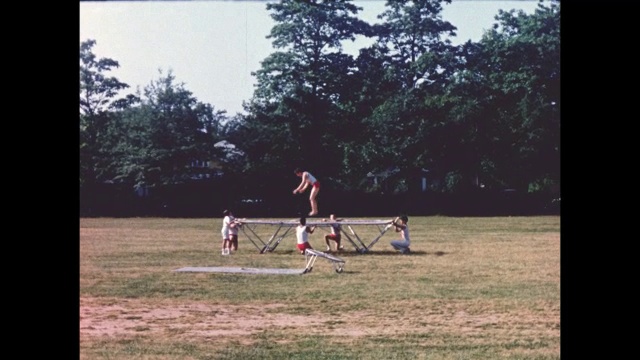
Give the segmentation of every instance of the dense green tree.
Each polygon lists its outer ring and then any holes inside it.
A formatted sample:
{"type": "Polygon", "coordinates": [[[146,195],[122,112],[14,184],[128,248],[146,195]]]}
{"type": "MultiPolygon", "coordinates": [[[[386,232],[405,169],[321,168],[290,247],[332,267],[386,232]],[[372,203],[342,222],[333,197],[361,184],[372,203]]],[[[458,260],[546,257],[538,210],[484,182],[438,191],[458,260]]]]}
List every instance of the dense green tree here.
{"type": "Polygon", "coordinates": [[[79,111],[80,181],[80,185],[91,184],[103,180],[104,169],[109,159],[109,154],[104,151],[104,137],[113,121],[113,110],[124,107],[136,101],[136,96],[128,96],[122,99],[117,98],[120,91],[129,87],[126,83],[120,82],[117,78],[108,76],[108,72],[120,66],[118,62],[109,58],[98,58],[92,51],[97,42],[91,39],[81,42],[79,56],[80,60],[79,75],[79,111]]]}
{"type": "Polygon", "coordinates": [[[120,91],[129,87],[127,84],[120,82],[117,78],[106,76],[107,72],[119,67],[119,63],[115,60],[108,58],[99,58],[91,51],[96,44],[96,41],[91,39],[85,41],[80,44],[80,84],[79,88],[80,94],[80,114],[89,117],[96,116],[107,111],[110,107],[114,106],[114,99],[120,91]]]}
{"type": "Polygon", "coordinates": [[[150,187],[167,184],[178,184],[190,180],[202,170],[194,165],[204,161],[219,160],[223,155],[221,150],[215,148],[214,144],[219,140],[222,123],[226,120],[225,111],[215,111],[211,105],[201,103],[181,83],[177,83],[174,75],[170,70],[165,76],[160,71],[160,77],[144,88],[141,104],[122,111],[117,127],[114,127],[114,135],[120,136],[113,138],[113,160],[111,167],[114,172],[114,180],[131,184],[135,187],[150,187]]]}
{"type": "Polygon", "coordinates": [[[273,47],[279,50],[263,61],[263,68],[257,71],[258,95],[263,88],[272,88],[277,84],[284,86],[269,94],[272,101],[279,101],[283,96],[292,95],[299,89],[303,89],[313,95],[326,100],[336,94],[342,79],[330,77],[329,75],[345,75],[350,65],[351,57],[342,53],[342,41],[355,41],[355,36],[369,32],[368,25],[355,16],[360,9],[352,4],[350,0],[310,0],[306,1],[283,0],[279,2],[267,3],[267,7],[276,23],[267,37],[273,39],[273,47]]]}
{"type": "Polygon", "coordinates": [[[384,21],[374,27],[379,41],[367,52],[361,52],[359,60],[364,60],[363,55],[379,57],[369,64],[377,64],[371,70],[377,73],[375,88],[379,93],[369,100],[367,95],[362,96],[372,105],[374,111],[364,117],[366,140],[358,151],[370,170],[378,171],[393,167],[401,169],[396,190],[406,189],[407,177],[412,177],[416,168],[431,167],[434,161],[433,148],[429,140],[437,127],[443,122],[442,113],[436,106],[449,79],[460,64],[457,47],[452,46],[447,36],[455,36],[456,27],[441,18],[442,3],[451,1],[433,0],[410,1],[402,0],[391,0],[386,3],[386,10],[378,17],[384,21]]]}
{"type": "Polygon", "coordinates": [[[354,62],[354,70],[350,72],[348,81],[349,91],[345,93],[338,105],[342,111],[343,116],[342,123],[336,123],[334,127],[345,130],[335,136],[335,142],[340,152],[341,166],[339,175],[336,181],[340,183],[340,187],[347,190],[353,190],[358,188],[365,174],[372,170],[372,160],[369,156],[370,152],[363,152],[363,147],[369,142],[368,123],[362,120],[370,117],[378,105],[385,102],[390,95],[397,90],[397,82],[389,76],[386,70],[388,64],[384,53],[386,49],[372,46],[361,50],[354,62]]]}
{"type": "MultiPolygon", "coordinates": [[[[388,52],[379,52],[390,55],[387,78],[398,81],[384,101],[364,120],[367,124],[367,142],[359,152],[364,160],[380,166],[380,170],[393,164],[403,169],[424,167],[431,171],[430,175],[442,181],[433,183],[434,189],[455,192],[482,186],[499,189],[505,187],[534,191],[557,185],[559,178],[559,77],[560,71],[559,2],[546,7],[542,1],[534,14],[512,11],[499,11],[495,28],[487,32],[479,43],[468,42],[461,47],[453,47],[446,42],[439,42],[437,36],[424,42],[429,50],[419,54],[414,52],[417,36],[410,36],[410,30],[402,31],[402,24],[418,33],[415,22],[410,19],[429,7],[425,4],[419,10],[412,8],[413,2],[390,2],[391,8],[382,15],[389,20],[379,27],[386,31],[377,46],[387,44],[388,52]]],[[[398,188],[402,188],[402,176],[398,176],[398,188]]],[[[448,31],[445,25],[439,28],[448,31]]]]}
{"type": "Polygon", "coordinates": [[[455,36],[456,27],[441,19],[442,4],[449,0],[389,0],[380,25],[370,26],[356,18],[359,9],[349,1],[282,1],[265,3],[276,23],[269,35],[276,51],[266,58],[255,75],[258,82],[253,96],[245,105],[246,114],[227,118],[226,112],[198,101],[169,71],[137,93],[119,99],[118,94],[129,86],[106,74],[120,64],[110,58],[99,59],[92,53],[93,39],[80,45],[80,177],[82,188],[109,180],[141,188],[188,182],[202,170],[192,165],[211,160],[223,167],[233,190],[246,196],[272,196],[277,199],[292,189],[294,166],[306,167],[322,179],[325,193],[335,189],[406,192],[422,167],[429,170],[431,189],[456,193],[482,186],[492,189],[513,188],[530,191],[559,190],[560,115],[560,1],[542,1],[533,14],[500,10],[494,28],[486,32],[480,41],[453,46],[445,36],[455,36]],[[362,49],[355,58],[342,52],[342,42],[353,40],[359,34],[378,38],[372,46],[362,49]],[[379,189],[365,181],[369,172],[395,174],[379,189]]]}
{"type": "Polygon", "coordinates": [[[241,148],[247,152],[247,161],[245,169],[248,173],[275,174],[268,178],[277,179],[284,170],[289,179],[294,166],[312,166],[317,174],[326,179],[337,178],[341,168],[343,131],[350,126],[346,114],[352,109],[346,104],[353,89],[351,80],[354,70],[354,61],[352,56],[342,53],[342,42],[354,40],[356,35],[369,33],[369,26],[355,16],[360,9],[347,0],[324,1],[320,0],[301,1],[284,0],[266,5],[276,23],[268,37],[272,39],[275,51],[262,62],[262,67],[253,74],[257,79],[257,86],[253,97],[246,107],[249,114],[238,128],[243,133],[239,135],[245,140],[241,148]]]}
{"type": "Polygon", "coordinates": [[[459,86],[452,90],[459,96],[464,96],[464,87],[474,86],[479,110],[473,120],[474,131],[482,137],[484,143],[477,149],[483,158],[482,167],[484,181],[498,187],[510,187],[526,191],[548,190],[559,184],[560,162],[560,2],[541,2],[533,14],[527,14],[521,11],[499,11],[493,28],[486,32],[469,59],[467,75],[459,77],[459,86]]]}
{"type": "Polygon", "coordinates": [[[384,21],[375,27],[379,38],[377,46],[383,46],[388,48],[390,68],[395,72],[394,77],[407,89],[412,88],[417,80],[429,72],[435,75],[437,69],[447,70],[446,63],[442,63],[441,57],[447,57],[448,53],[452,51],[451,42],[446,36],[455,36],[457,28],[447,21],[442,19],[442,3],[451,3],[451,0],[386,0],[386,10],[378,17],[384,21]]]}

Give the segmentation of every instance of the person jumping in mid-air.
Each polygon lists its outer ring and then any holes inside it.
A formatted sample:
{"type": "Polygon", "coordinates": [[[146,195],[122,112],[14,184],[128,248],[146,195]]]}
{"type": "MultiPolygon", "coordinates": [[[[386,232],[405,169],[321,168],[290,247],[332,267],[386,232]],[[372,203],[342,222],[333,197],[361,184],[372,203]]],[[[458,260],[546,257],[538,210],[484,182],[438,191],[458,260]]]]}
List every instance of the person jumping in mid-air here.
{"type": "Polygon", "coordinates": [[[309,185],[312,187],[309,198],[311,206],[311,212],[307,215],[313,216],[318,214],[318,208],[316,198],[320,189],[320,184],[317,180],[310,172],[304,171],[300,168],[295,168],[294,172],[297,176],[303,178],[300,184],[297,188],[293,190],[293,194],[300,193],[304,192],[309,185]]]}

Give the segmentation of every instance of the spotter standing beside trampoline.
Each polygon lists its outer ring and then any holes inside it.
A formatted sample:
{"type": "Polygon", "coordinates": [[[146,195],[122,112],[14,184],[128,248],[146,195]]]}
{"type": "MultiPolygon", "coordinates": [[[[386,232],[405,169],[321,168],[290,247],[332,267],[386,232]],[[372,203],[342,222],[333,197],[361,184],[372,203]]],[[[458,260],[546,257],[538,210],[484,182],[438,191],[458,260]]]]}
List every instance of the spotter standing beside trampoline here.
{"type": "Polygon", "coordinates": [[[234,252],[238,250],[238,234],[239,230],[238,230],[242,225],[243,224],[232,216],[232,221],[230,222],[229,229],[229,246],[230,250],[234,251],[234,252]]]}
{"type": "Polygon", "coordinates": [[[224,218],[223,219],[221,232],[222,238],[222,255],[230,255],[230,248],[234,247],[234,250],[237,250],[237,239],[238,231],[237,227],[239,224],[235,219],[232,212],[228,210],[224,210],[223,213],[224,218]]]}
{"type": "Polygon", "coordinates": [[[232,213],[228,210],[224,210],[223,213],[224,219],[223,217],[221,233],[222,237],[222,250],[221,255],[229,255],[229,234],[230,226],[232,219],[232,213]]]}
{"type": "Polygon", "coordinates": [[[310,227],[306,225],[306,218],[301,216],[299,224],[296,228],[297,245],[297,249],[304,255],[306,249],[313,249],[311,245],[309,244],[308,239],[308,235],[314,232],[316,226],[310,227]]]}
{"type": "Polygon", "coordinates": [[[303,171],[301,168],[297,168],[293,171],[297,176],[303,178],[300,184],[297,188],[293,190],[293,194],[300,193],[304,192],[309,185],[311,185],[310,199],[311,211],[308,216],[313,216],[318,214],[318,209],[316,197],[320,189],[320,184],[317,180],[312,174],[307,171],[303,171]]]}

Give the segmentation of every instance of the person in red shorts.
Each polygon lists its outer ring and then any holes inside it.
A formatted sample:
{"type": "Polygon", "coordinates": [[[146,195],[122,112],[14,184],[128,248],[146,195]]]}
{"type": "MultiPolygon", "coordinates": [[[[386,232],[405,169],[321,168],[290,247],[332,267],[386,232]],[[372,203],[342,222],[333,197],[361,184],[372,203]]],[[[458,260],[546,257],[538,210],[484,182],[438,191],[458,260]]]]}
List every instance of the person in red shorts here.
{"type": "Polygon", "coordinates": [[[343,246],[341,244],[341,225],[337,222],[344,220],[336,218],[335,214],[331,214],[329,219],[322,219],[323,222],[331,222],[331,233],[326,235],[325,236],[325,240],[327,247],[327,251],[331,251],[330,240],[336,242],[336,250],[338,251],[343,250],[343,246]]]}
{"type": "Polygon", "coordinates": [[[301,177],[302,180],[300,184],[297,188],[293,190],[293,194],[301,193],[305,191],[308,186],[312,186],[309,199],[311,206],[311,212],[307,215],[313,216],[318,214],[318,209],[317,202],[316,198],[320,189],[320,183],[312,174],[307,171],[305,171],[300,168],[295,168],[294,172],[296,176],[301,177]]]}
{"type": "Polygon", "coordinates": [[[297,249],[299,250],[301,254],[305,254],[305,249],[313,249],[308,240],[308,235],[314,232],[316,226],[310,227],[306,225],[306,219],[304,216],[299,219],[299,224],[296,228],[297,245],[297,249]]]}

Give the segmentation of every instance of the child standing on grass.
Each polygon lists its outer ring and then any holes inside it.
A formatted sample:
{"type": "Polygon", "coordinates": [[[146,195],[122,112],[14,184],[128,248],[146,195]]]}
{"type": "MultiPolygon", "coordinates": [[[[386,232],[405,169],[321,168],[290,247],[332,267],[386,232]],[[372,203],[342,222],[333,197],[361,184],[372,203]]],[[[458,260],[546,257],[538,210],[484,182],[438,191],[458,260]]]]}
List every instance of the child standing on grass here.
{"type": "Polygon", "coordinates": [[[230,229],[234,219],[232,212],[228,210],[224,210],[223,213],[224,219],[223,217],[221,233],[222,237],[222,255],[230,255],[230,245],[231,241],[230,236],[230,229]]]}
{"type": "Polygon", "coordinates": [[[238,235],[239,229],[242,225],[242,223],[231,214],[231,221],[229,227],[229,247],[231,251],[236,252],[238,249],[238,235]]]}
{"type": "Polygon", "coordinates": [[[401,232],[402,240],[395,240],[391,241],[391,245],[394,249],[399,251],[403,254],[410,254],[410,240],[408,222],[408,216],[401,216],[396,218],[392,221],[392,225],[394,225],[396,232],[401,232]]]}
{"type": "Polygon", "coordinates": [[[305,249],[313,249],[308,241],[308,235],[314,232],[316,226],[310,227],[306,226],[306,219],[304,216],[299,219],[299,224],[296,228],[297,245],[297,249],[299,250],[301,254],[305,254],[305,249]]]}

